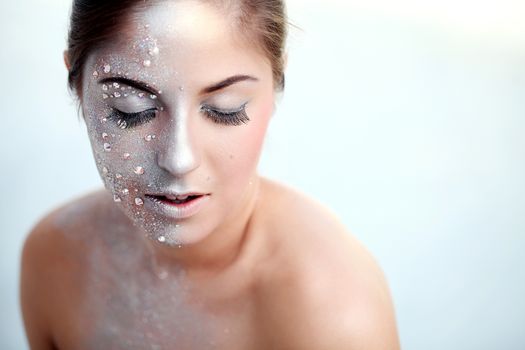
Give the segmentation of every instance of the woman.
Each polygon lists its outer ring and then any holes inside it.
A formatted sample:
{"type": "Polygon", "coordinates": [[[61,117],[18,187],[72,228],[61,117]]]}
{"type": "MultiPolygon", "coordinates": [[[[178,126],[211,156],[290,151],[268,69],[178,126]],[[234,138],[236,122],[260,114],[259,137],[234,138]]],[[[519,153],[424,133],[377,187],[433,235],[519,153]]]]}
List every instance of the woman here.
{"type": "Polygon", "coordinates": [[[393,307],[382,272],[368,252],[347,232],[338,219],[316,202],[287,187],[259,176],[256,169],[267,126],[274,110],[275,97],[284,87],[286,19],[282,0],[196,1],[150,1],[126,0],[102,2],[76,0],[73,5],[68,47],[64,55],[71,87],[78,97],[97,164],[106,188],[69,203],[48,215],[33,230],[25,242],[22,260],[21,299],[26,331],[31,349],[399,349],[393,307]]]}

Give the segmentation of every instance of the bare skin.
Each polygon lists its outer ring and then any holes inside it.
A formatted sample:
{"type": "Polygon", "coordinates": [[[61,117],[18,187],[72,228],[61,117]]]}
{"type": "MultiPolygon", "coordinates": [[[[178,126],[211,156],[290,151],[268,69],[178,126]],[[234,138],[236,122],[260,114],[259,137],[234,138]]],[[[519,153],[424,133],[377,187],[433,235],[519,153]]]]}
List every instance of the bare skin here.
{"type": "Polygon", "coordinates": [[[85,62],[81,104],[95,159],[106,189],[69,203],[44,218],[29,235],[23,250],[21,285],[22,308],[28,339],[33,349],[307,349],[399,349],[393,307],[383,274],[368,252],[350,234],[332,213],[302,194],[257,175],[256,168],[266,129],[274,109],[275,88],[271,63],[252,41],[242,38],[229,17],[231,12],[200,1],[165,1],[136,12],[132,20],[119,30],[115,40],[91,53],[85,62]],[[175,201],[188,199],[187,193],[198,193],[206,202],[197,213],[185,216],[173,209],[175,201]],[[229,84],[217,84],[229,77],[238,77],[229,84]],[[136,123],[130,115],[143,115],[136,123]]]}
{"type": "Polygon", "coordinates": [[[25,325],[32,349],[140,349],[145,348],[176,349],[399,349],[393,306],[383,274],[371,256],[328,210],[305,196],[280,184],[261,178],[258,198],[245,224],[242,243],[234,250],[234,257],[226,264],[190,267],[157,258],[154,264],[135,234],[136,229],[114,205],[106,191],[97,192],[75,201],[51,213],[37,225],[28,238],[24,247],[22,264],[21,297],[25,325]],[[161,316],[141,323],[145,313],[161,316]],[[161,267],[171,271],[167,276],[157,273],[161,267]],[[163,330],[156,322],[165,325],[163,330]]]}

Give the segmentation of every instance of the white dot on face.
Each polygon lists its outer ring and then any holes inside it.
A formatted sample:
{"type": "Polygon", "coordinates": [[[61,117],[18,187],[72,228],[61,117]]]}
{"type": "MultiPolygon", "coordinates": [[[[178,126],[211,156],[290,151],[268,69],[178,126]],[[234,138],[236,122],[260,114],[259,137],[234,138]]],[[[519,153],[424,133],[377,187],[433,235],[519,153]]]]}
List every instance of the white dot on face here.
{"type": "Polygon", "coordinates": [[[149,54],[152,56],[158,55],[159,53],[159,49],[156,45],[155,47],[150,50],[149,49],[149,54]]]}

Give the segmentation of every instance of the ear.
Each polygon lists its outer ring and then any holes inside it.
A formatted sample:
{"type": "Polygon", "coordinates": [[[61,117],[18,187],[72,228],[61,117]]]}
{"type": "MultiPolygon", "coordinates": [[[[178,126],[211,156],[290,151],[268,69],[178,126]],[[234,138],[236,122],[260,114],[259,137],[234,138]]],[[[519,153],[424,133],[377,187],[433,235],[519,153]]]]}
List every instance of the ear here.
{"type": "Polygon", "coordinates": [[[64,63],[68,71],[70,71],[71,67],[69,60],[69,57],[68,50],[64,50],[63,53],[63,57],[64,63]]]}

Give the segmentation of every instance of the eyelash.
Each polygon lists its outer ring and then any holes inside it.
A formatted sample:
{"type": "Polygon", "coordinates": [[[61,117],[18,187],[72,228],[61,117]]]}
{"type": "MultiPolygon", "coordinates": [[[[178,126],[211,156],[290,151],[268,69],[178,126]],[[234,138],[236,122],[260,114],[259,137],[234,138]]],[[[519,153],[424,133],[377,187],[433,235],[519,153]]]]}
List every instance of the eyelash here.
{"type": "MultiPolygon", "coordinates": [[[[156,117],[158,109],[154,108],[139,112],[133,113],[126,113],[114,108],[113,107],[108,119],[114,121],[119,128],[123,129],[132,128],[147,123],[156,117]]],[[[241,106],[239,110],[231,112],[224,112],[212,109],[207,106],[202,106],[201,109],[212,121],[218,124],[229,125],[235,125],[246,124],[250,119],[245,111],[246,103],[241,106]]]]}
{"type": "Polygon", "coordinates": [[[218,124],[231,125],[235,125],[246,124],[250,119],[246,112],[246,103],[244,103],[239,110],[231,112],[225,112],[212,109],[207,106],[202,106],[201,109],[212,121],[218,124]]]}
{"type": "Polygon", "coordinates": [[[115,122],[118,127],[122,129],[132,128],[146,123],[150,121],[156,117],[158,109],[154,108],[143,111],[134,113],[126,113],[119,110],[113,108],[111,113],[108,119],[110,119],[115,122]]]}

